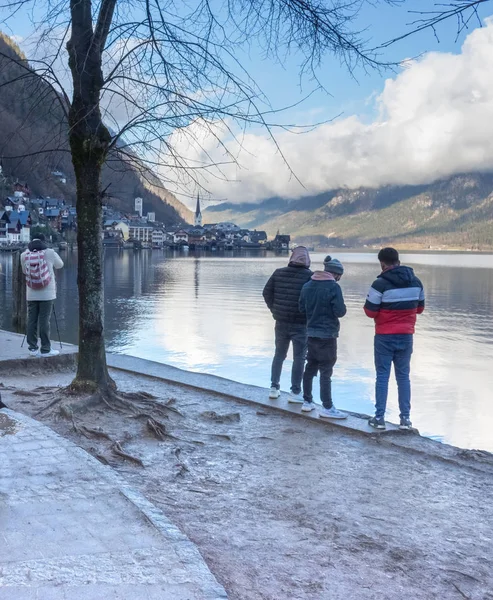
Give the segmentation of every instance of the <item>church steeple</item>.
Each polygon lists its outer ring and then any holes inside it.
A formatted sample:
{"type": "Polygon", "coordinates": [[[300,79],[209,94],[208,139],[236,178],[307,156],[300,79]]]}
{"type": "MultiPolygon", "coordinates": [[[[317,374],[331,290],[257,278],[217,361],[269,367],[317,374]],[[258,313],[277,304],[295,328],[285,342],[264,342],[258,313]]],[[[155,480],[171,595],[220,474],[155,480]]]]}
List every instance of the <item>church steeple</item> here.
{"type": "Polygon", "coordinates": [[[201,211],[199,194],[197,194],[197,200],[195,216],[195,227],[202,227],[202,215],[201,211]]]}

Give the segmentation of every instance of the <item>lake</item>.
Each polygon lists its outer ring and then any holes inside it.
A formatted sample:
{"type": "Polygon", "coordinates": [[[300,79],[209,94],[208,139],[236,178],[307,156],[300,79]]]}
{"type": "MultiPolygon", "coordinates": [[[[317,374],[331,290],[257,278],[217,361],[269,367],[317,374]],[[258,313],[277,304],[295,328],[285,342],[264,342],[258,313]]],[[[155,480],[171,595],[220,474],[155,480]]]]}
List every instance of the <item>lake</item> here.
{"type": "MultiPolygon", "coordinates": [[[[107,250],[105,258],[105,321],[108,350],[170,364],[185,369],[216,374],[236,381],[269,387],[274,337],[274,323],[261,295],[264,284],[274,269],[287,264],[287,257],[261,254],[235,256],[166,254],[161,251],[141,252],[107,250]]],[[[462,447],[493,449],[493,254],[402,254],[402,262],[415,268],[425,287],[428,309],[419,317],[412,366],[413,399],[412,421],[422,434],[462,447]]],[[[334,401],[338,408],[372,414],[374,380],[373,357],[373,322],[364,315],[362,308],[369,286],[379,271],[375,253],[332,252],[344,263],[346,271],[341,283],[349,313],[341,322],[338,363],[333,377],[334,401]]],[[[65,251],[62,255],[67,264],[58,277],[59,294],[56,309],[63,340],[77,344],[76,279],[76,255],[65,251]]],[[[0,298],[3,308],[0,317],[0,328],[11,329],[11,256],[1,254],[0,298]]],[[[387,419],[398,421],[396,386],[391,382],[387,419]]],[[[281,387],[289,390],[290,362],[286,360],[281,387]]],[[[321,268],[324,254],[312,254],[312,268],[321,268]]]]}

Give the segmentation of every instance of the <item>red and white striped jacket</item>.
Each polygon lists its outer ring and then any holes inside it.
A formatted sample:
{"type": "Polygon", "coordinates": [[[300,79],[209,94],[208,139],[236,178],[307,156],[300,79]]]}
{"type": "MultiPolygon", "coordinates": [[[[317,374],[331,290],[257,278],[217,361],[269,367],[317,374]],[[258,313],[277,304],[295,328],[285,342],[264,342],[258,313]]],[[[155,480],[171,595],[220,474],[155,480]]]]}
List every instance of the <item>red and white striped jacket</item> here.
{"type": "Polygon", "coordinates": [[[368,293],[364,309],[367,316],[374,319],[377,334],[414,334],[417,315],[424,311],[425,303],[425,298],[423,286],[420,280],[416,277],[412,268],[399,265],[381,273],[373,283],[368,293]]]}

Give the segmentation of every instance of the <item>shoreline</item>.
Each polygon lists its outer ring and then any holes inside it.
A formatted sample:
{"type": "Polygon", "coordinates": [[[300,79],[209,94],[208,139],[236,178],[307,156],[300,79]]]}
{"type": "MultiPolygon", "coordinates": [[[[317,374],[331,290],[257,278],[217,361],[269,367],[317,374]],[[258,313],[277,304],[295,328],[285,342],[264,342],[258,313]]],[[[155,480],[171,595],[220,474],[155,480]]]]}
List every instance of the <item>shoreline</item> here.
{"type": "MultiPolygon", "coordinates": [[[[366,423],[370,415],[344,410],[350,416],[343,420],[328,420],[318,418],[317,410],[307,413],[300,412],[300,406],[287,403],[288,392],[283,392],[278,400],[269,400],[267,388],[238,382],[216,375],[185,370],[174,366],[124,354],[107,353],[108,368],[133,376],[154,379],[165,384],[176,385],[198,392],[213,394],[226,400],[236,401],[271,410],[324,426],[341,430],[349,435],[359,435],[379,440],[387,439],[394,444],[423,453],[430,452],[435,456],[446,458],[451,454],[458,453],[490,457],[493,465],[493,452],[479,448],[466,448],[450,444],[421,434],[417,428],[407,431],[400,431],[397,424],[386,421],[387,430],[375,430],[366,423]]],[[[9,341],[19,341],[23,338],[22,334],[0,330],[0,375],[21,374],[27,371],[50,373],[54,374],[76,368],[77,347],[63,342],[63,352],[57,357],[46,359],[35,359],[25,356],[25,352],[19,347],[13,356],[5,356],[9,341]]]]}
{"type": "MultiPolygon", "coordinates": [[[[394,244],[400,253],[409,254],[427,254],[431,255],[436,254],[441,255],[445,254],[484,255],[493,254],[493,245],[491,248],[483,250],[474,250],[458,248],[440,248],[434,249],[404,246],[400,246],[399,244],[394,244]]],[[[319,253],[325,253],[329,254],[335,251],[349,253],[361,253],[372,254],[377,253],[384,246],[366,247],[319,247],[315,246],[314,252],[319,253]]]]}

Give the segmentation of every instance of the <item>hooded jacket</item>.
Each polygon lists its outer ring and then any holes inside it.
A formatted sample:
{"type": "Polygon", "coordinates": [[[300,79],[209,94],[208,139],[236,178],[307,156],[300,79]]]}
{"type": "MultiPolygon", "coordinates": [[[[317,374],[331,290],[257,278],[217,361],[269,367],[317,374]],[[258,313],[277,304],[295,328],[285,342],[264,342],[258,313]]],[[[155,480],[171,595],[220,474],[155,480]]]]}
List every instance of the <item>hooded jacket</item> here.
{"type": "Polygon", "coordinates": [[[299,307],[300,311],[306,315],[307,323],[307,336],[324,339],[337,338],[339,334],[340,326],[339,319],[343,317],[346,313],[346,309],[341,288],[331,273],[323,271],[316,271],[309,282],[304,285],[300,297],[299,307]]]}
{"type": "Polygon", "coordinates": [[[21,263],[23,272],[26,273],[26,257],[28,252],[40,251],[44,251],[45,255],[45,259],[51,276],[51,281],[44,289],[34,290],[27,286],[26,285],[27,293],[27,301],[48,301],[56,299],[56,282],[54,270],[62,268],[65,265],[59,255],[52,249],[48,248],[46,244],[41,240],[35,239],[29,243],[28,250],[22,253],[21,258],[21,263]]]}
{"type": "Polygon", "coordinates": [[[364,309],[368,317],[375,319],[376,334],[414,334],[417,314],[421,314],[424,310],[425,304],[425,298],[423,286],[420,280],[416,277],[412,268],[404,266],[397,266],[381,273],[373,283],[368,294],[364,309]]]}
{"type": "Polygon", "coordinates": [[[312,272],[309,268],[311,263],[309,253],[305,247],[299,246],[292,253],[288,266],[283,268],[277,269],[272,275],[265,286],[263,292],[263,297],[275,320],[293,324],[306,324],[306,318],[299,310],[299,301],[301,290],[305,283],[310,280],[312,272]]]}

